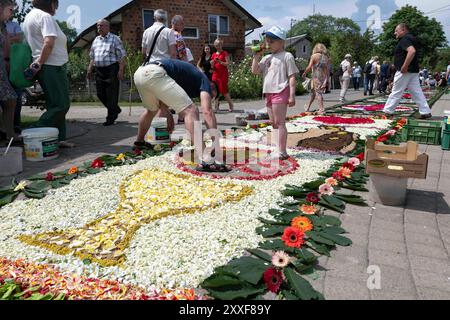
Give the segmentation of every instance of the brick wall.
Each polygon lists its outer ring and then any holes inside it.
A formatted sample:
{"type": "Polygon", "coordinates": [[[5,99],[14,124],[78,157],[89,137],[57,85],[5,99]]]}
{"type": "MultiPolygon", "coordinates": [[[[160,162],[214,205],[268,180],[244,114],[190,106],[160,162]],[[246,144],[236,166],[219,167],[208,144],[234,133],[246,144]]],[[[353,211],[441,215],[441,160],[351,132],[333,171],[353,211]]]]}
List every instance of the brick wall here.
{"type": "Polygon", "coordinates": [[[199,59],[205,43],[208,42],[208,14],[229,16],[229,36],[220,36],[224,41],[224,48],[233,54],[233,60],[239,60],[244,57],[245,37],[245,22],[235,14],[219,0],[174,0],[170,1],[158,0],[137,0],[135,5],[122,13],[122,40],[137,49],[140,49],[143,31],[143,26],[142,9],[148,9],[152,10],[161,9],[168,11],[169,21],[174,15],[179,14],[184,17],[185,27],[195,27],[199,29],[199,39],[186,39],[186,43],[192,52],[196,62],[199,59]]]}

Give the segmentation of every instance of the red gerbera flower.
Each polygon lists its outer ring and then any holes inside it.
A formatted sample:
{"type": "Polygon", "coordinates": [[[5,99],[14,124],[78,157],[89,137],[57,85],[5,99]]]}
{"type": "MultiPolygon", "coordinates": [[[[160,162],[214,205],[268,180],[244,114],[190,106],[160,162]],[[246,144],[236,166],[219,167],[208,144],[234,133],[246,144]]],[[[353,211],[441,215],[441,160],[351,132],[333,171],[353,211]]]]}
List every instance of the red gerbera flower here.
{"type": "Polygon", "coordinates": [[[361,162],[364,161],[365,156],[364,152],[363,152],[359,154],[355,157],[358,158],[361,162]]]}
{"type": "Polygon", "coordinates": [[[96,159],[92,162],[91,167],[94,168],[100,168],[104,167],[105,163],[101,159],[97,158],[99,159],[96,159]]]}
{"type": "Polygon", "coordinates": [[[309,192],[311,193],[308,193],[306,197],[306,201],[309,202],[316,204],[320,201],[319,195],[313,192],[309,192]]]}
{"type": "Polygon", "coordinates": [[[142,155],[142,151],[139,149],[134,149],[134,153],[137,157],[138,156],[142,155]]]}
{"type": "Polygon", "coordinates": [[[345,176],[344,178],[339,172],[334,172],[332,175],[333,178],[337,180],[342,182],[343,181],[345,180],[345,176]]]}
{"type": "Polygon", "coordinates": [[[285,245],[289,247],[301,248],[301,247],[304,242],[304,232],[301,230],[297,228],[291,227],[287,227],[284,231],[284,233],[282,237],[282,241],[283,239],[285,245]]]}
{"type": "Polygon", "coordinates": [[[347,168],[352,171],[354,171],[355,168],[354,165],[348,162],[347,162],[343,164],[342,167],[347,168]]]}
{"type": "Polygon", "coordinates": [[[54,181],[55,179],[55,178],[52,172],[48,172],[46,177],[45,180],[48,181],[54,181]]]}
{"type": "Polygon", "coordinates": [[[389,137],[385,135],[383,135],[376,139],[377,142],[383,142],[387,141],[389,137]]]}
{"type": "Polygon", "coordinates": [[[282,271],[278,270],[275,268],[270,268],[265,271],[263,275],[263,279],[266,284],[266,285],[270,292],[276,293],[278,292],[284,280],[284,275],[282,271]]]}

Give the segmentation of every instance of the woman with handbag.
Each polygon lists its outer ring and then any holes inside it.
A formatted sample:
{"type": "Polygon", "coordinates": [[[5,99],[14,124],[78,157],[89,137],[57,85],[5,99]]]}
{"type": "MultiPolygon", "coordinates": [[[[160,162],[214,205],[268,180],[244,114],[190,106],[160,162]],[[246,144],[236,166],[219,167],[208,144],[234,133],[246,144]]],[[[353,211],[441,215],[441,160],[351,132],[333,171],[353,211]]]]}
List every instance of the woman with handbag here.
{"type": "Polygon", "coordinates": [[[46,111],[40,118],[35,126],[38,127],[53,127],[59,129],[59,143],[60,147],[73,147],[74,145],[66,141],[66,114],[70,108],[69,85],[66,65],[68,61],[67,42],[67,38],[53,18],[59,5],[58,0],[33,0],[33,9],[26,15],[23,27],[25,38],[31,48],[33,60],[31,67],[41,86],[45,94],[46,102],[46,111]]]}
{"type": "Polygon", "coordinates": [[[5,30],[3,30],[4,22],[8,21],[12,15],[14,10],[14,2],[11,0],[0,0],[0,103],[2,107],[2,125],[5,131],[6,132],[0,131],[0,140],[7,139],[16,138],[14,131],[14,111],[15,109],[17,96],[8,79],[8,74],[6,70],[6,62],[4,56],[4,50],[6,43],[5,30]]]}
{"type": "Polygon", "coordinates": [[[310,62],[302,76],[305,79],[308,72],[312,70],[311,81],[311,94],[309,103],[305,107],[305,111],[308,112],[312,104],[316,97],[319,103],[319,109],[318,113],[323,115],[324,111],[323,95],[325,92],[328,82],[329,68],[328,70],[329,63],[329,59],[327,50],[324,44],[319,43],[314,46],[310,62]]]}

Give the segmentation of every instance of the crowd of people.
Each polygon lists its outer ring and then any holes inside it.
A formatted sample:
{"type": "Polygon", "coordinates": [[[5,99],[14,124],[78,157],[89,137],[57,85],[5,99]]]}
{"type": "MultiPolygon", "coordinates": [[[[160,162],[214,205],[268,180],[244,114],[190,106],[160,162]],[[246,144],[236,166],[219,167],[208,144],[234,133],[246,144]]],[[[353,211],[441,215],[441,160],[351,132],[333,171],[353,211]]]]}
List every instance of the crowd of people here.
{"type": "MultiPolygon", "coordinates": [[[[145,109],[140,118],[137,137],[132,148],[153,148],[144,138],[155,117],[167,117],[168,131],[172,132],[175,126],[173,113],[178,113],[178,123],[183,123],[194,142],[194,123],[199,120],[199,112],[192,99],[199,98],[207,129],[218,129],[215,112],[219,111],[219,93],[228,102],[228,110],[232,112],[234,107],[228,88],[230,56],[223,48],[223,40],[218,38],[214,41],[215,53],[210,45],[205,45],[201,57],[195,61],[183,38],[184,20],[181,15],[174,15],[170,21],[171,27],[165,27],[170,22],[166,11],[159,9],[154,11],[154,24],[145,30],[142,37],[142,53],[145,60],[134,75],[134,81],[145,109]]],[[[14,0],[0,0],[0,72],[0,99],[2,110],[1,141],[13,138],[14,142],[20,144],[20,102],[21,88],[14,88],[8,80],[9,45],[25,40],[31,48],[32,62],[30,69],[45,93],[46,109],[34,126],[59,128],[60,147],[74,147],[72,143],[66,142],[66,115],[70,107],[69,86],[66,67],[68,60],[67,39],[53,17],[58,9],[58,0],[32,0],[33,8],[26,16],[23,25],[23,33],[18,24],[11,23],[14,7],[14,0]]],[[[409,89],[420,110],[420,118],[431,118],[430,110],[420,86],[425,85],[431,88],[447,86],[450,75],[450,64],[445,73],[432,75],[426,69],[420,70],[416,53],[418,43],[405,24],[399,24],[394,33],[398,41],[393,64],[388,61],[381,62],[375,55],[361,66],[347,53],[337,70],[341,84],[340,101],[346,103],[345,95],[352,83],[355,91],[363,85],[365,95],[373,95],[375,90],[390,95],[383,112],[391,115],[400,101],[404,91],[409,89]]],[[[276,132],[278,151],[271,156],[278,159],[285,159],[289,157],[286,150],[287,134],[285,122],[288,107],[295,106],[296,76],[299,72],[292,54],[285,51],[286,30],[276,26],[264,33],[265,39],[260,51],[253,54],[252,73],[263,75],[263,90],[270,119],[276,132]]],[[[125,78],[126,51],[120,37],[110,32],[109,21],[102,19],[97,22],[98,35],[93,42],[89,53],[90,61],[87,71],[87,77],[95,80],[98,97],[107,110],[105,126],[114,125],[121,111],[119,104],[119,82],[125,78]]],[[[318,113],[324,113],[323,94],[329,92],[332,67],[328,51],[324,44],[316,43],[310,61],[303,75],[303,79],[311,72],[311,94],[309,103],[304,106],[308,112],[316,98],[319,103],[318,113]]],[[[213,171],[228,171],[227,167],[215,158],[215,150],[203,156],[203,142],[196,153],[200,164],[198,170],[213,171]]]]}

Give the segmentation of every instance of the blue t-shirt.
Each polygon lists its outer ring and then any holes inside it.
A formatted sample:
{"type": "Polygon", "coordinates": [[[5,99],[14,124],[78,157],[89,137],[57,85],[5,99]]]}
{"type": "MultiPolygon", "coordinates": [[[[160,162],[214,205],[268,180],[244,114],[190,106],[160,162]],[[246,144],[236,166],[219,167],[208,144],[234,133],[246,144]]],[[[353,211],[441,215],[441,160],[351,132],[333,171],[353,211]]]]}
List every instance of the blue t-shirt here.
{"type": "Polygon", "coordinates": [[[200,93],[203,91],[208,92],[212,96],[209,79],[208,80],[207,76],[196,67],[189,63],[183,61],[170,59],[163,59],[158,61],[166,71],[169,77],[170,77],[187,93],[190,98],[200,97],[200,93]]]}

